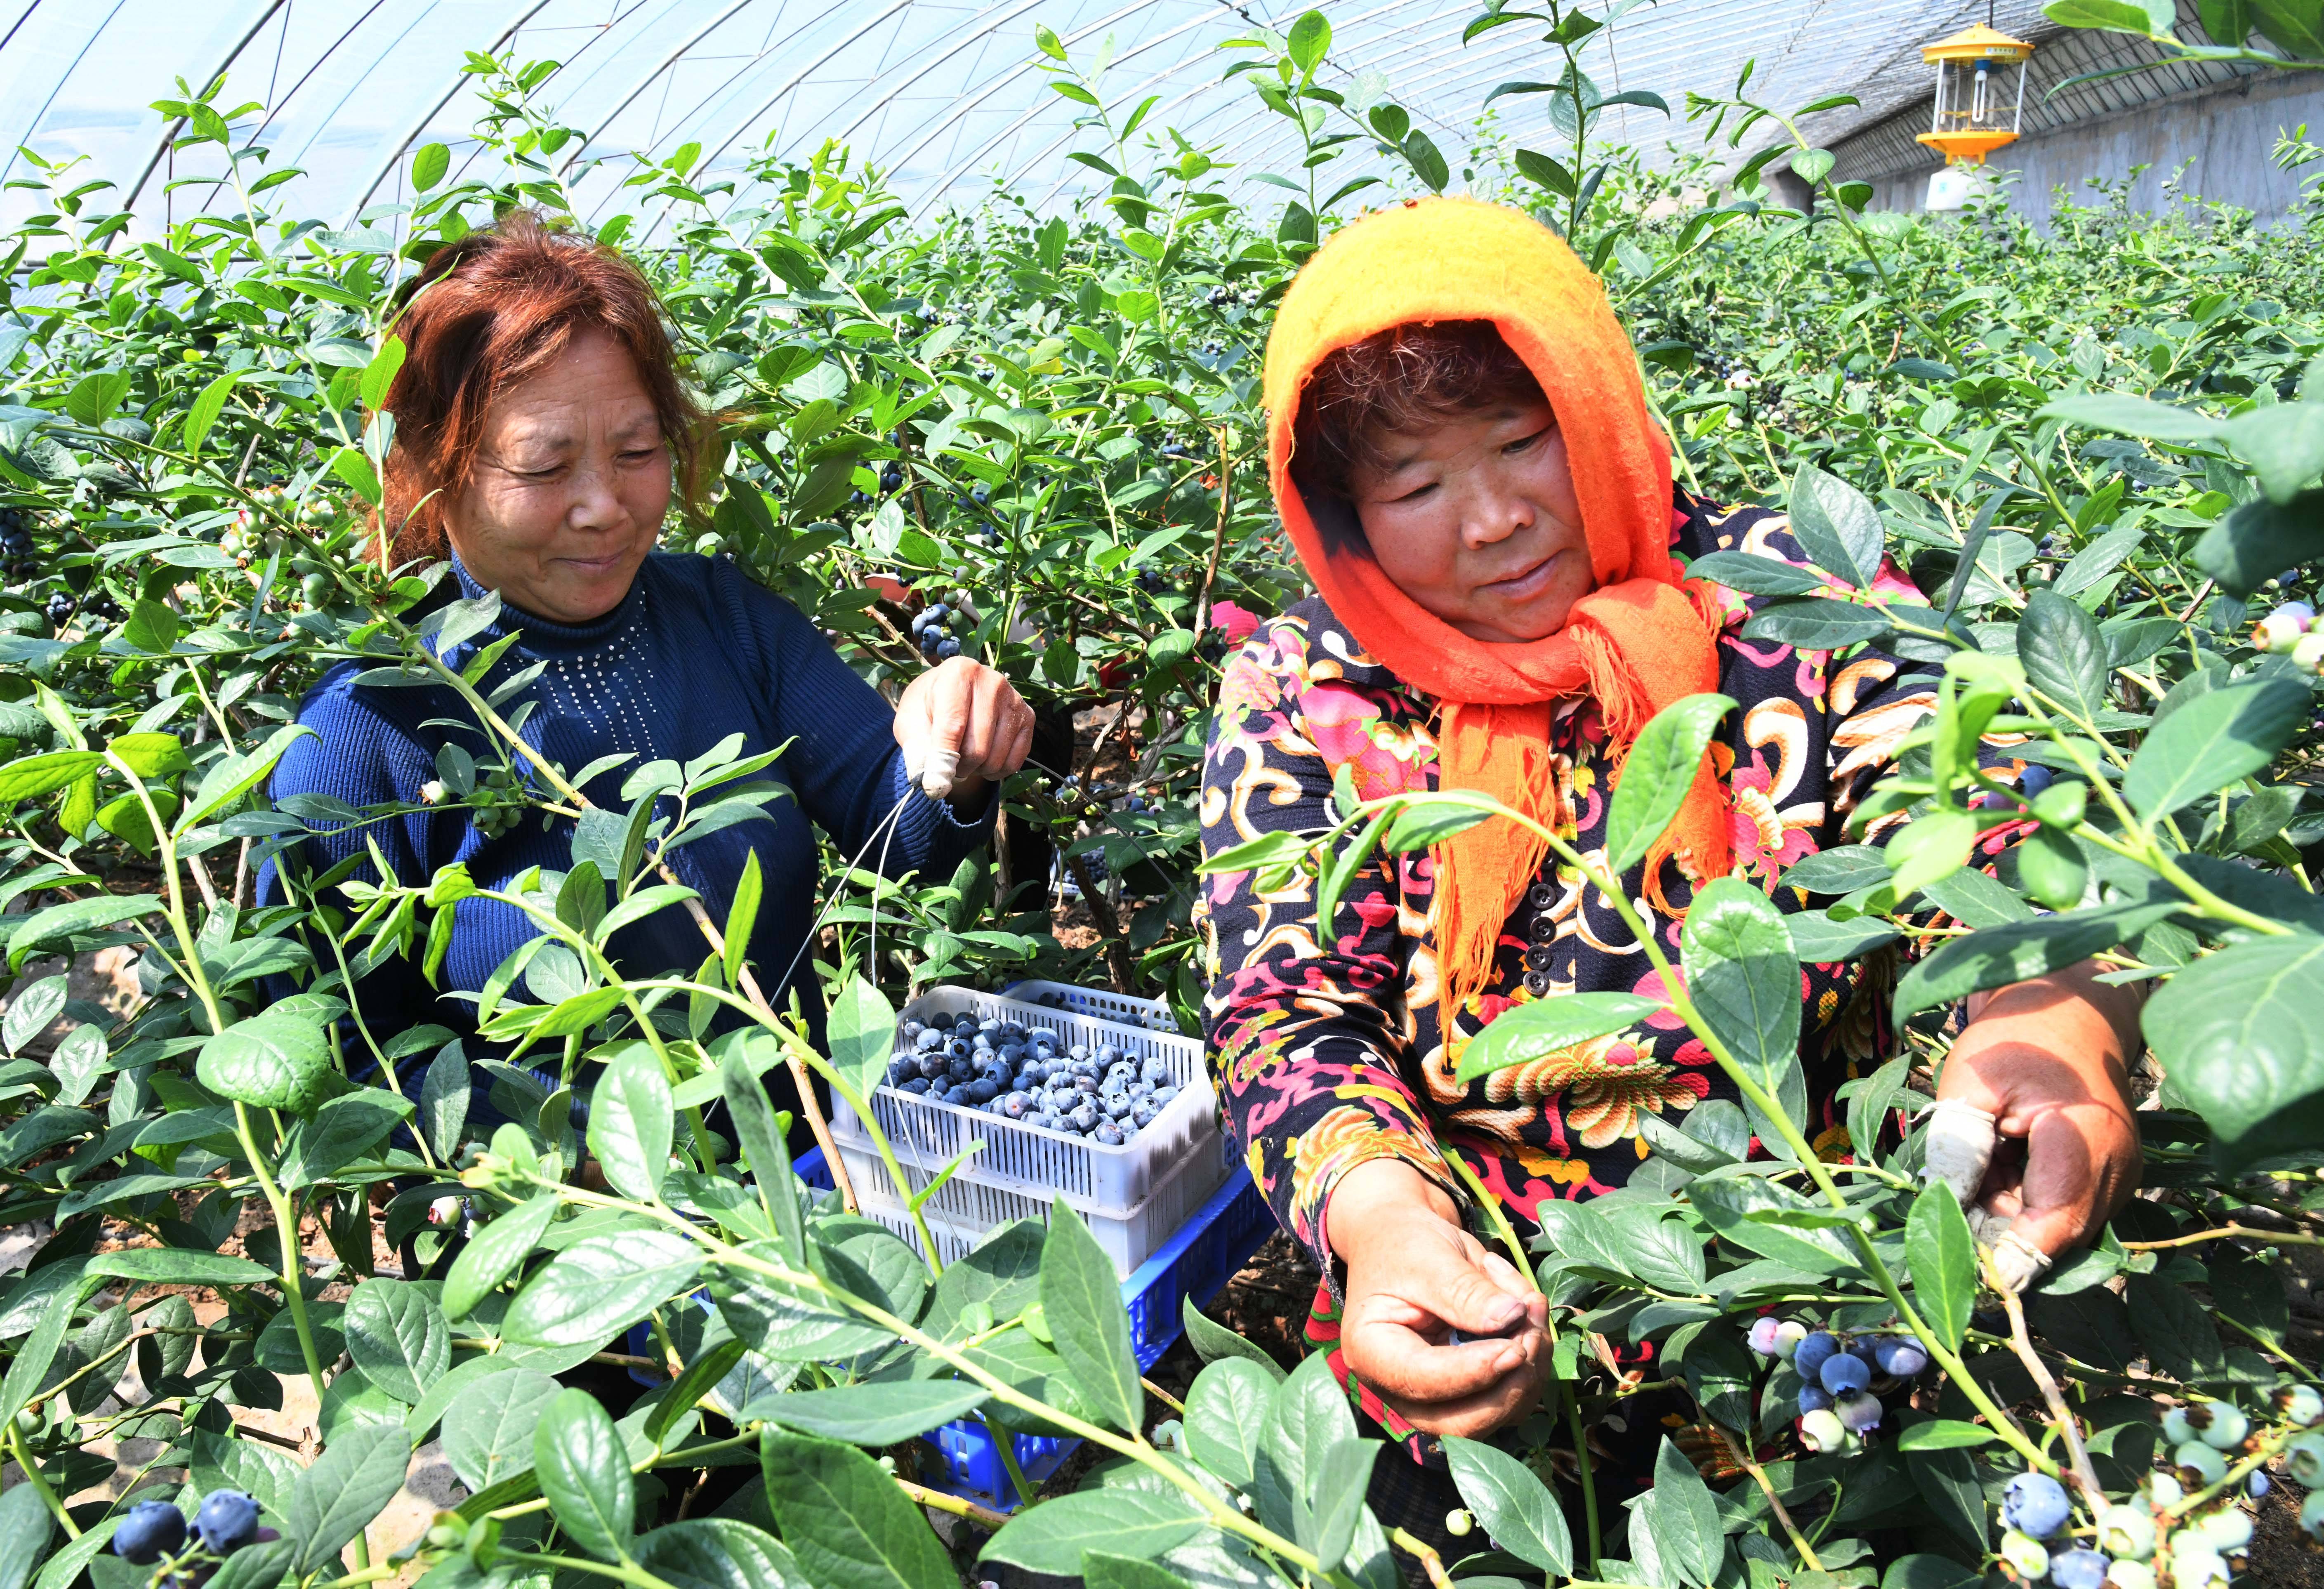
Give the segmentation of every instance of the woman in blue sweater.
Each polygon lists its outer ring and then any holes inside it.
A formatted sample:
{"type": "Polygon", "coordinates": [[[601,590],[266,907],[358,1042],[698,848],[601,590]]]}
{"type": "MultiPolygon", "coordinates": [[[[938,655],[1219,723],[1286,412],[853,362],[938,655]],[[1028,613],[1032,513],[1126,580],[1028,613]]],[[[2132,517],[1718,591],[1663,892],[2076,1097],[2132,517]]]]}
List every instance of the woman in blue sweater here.
{"type": "MultiPolygon", "coordinates": [[[[519,212],[437,253],[395,328],[409,354],[383,405],[396,424],[384,485],[394,564],[447,556],[453,569],[435,600],[500,592],[499,621],[445,655],[455,669],[512,631],[519,637],[492,671],[492,683],[542,661],[522,736],[570,773],[620,757],[583,788],[593,803],[622,811],[622,781],[652,761],[688,762],[738,734],[743,757],[789,746],[769,771],[792,796],[669,853],[669,865],[722,922],[752,851],[765,887],[749,953],[765,993],[782,1010],[793,985],[819,1029],[821,1004],[811,975],[782,981],[808,934],[818,882],[815,826],[884,873],[945,876],[990,834],[999,781],[1024,762],[1033,714],[1001,673],[961,657],[914,679],[895,707],[853,673],[801,613],[721,559],[655,549],[674,493],[695,496],[705,427],[673,373],[670,346],[648,282],[622,258],[519,212]]],[[[323,794],[355,807],[432,804],[447,745],[484,759],[487,744],[459,699],[446,688],[365,687],[354,662],[332,670],[305,697],[299,720],[315,730],[281,760],[272,795],[323,794]]],[[[374,843],[400,880],[416,882],[456,861],[485,889],[503,889],[530,868],[569,869],[574,823],[531,818],[487,834],[457,805],[328,831],[305,842],[300,861],[317,874],[374,843]]],[[[428,1021],[470,1031],[471,994],[535,931],[512,907],[475,898],[461,902],[438,988],[406,957],[388,962],[359,984],[373,1037],[428,1021]]],[[[687,911],[671,907],[623,928],[612,946],[625,975],[692,971],[706,946],[687,911]]],[[[261,900],[281,895],[270,870],[261,900]]]]}

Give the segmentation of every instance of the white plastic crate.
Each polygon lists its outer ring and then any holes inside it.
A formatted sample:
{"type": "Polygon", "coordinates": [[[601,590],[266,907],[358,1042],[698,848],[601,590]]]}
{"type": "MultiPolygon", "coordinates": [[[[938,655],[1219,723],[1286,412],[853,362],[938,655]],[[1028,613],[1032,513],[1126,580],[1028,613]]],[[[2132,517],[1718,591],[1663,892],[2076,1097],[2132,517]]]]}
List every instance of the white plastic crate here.
{"type": "MultiPolygon", "coordinates": [[[[1114,1265],[1118,1278],[1126,1280],[1156,1252],[1161,1250],[1224,1182],[1231,1168],[1213,1151],[1179,1162],[1139,1206],[1120,1215],[1093,1210],[1084,1215],[1087,1228],[1114,1265]]],[[[948,1264],[969,1253],[997,1227],[1026,1217],[1047,1222],[1056,1198],[1030,1190],[969,1181],[955,1174],[923,1208],[941,1261],[948,1264]]],[[[894,1196],[883,1163],[871,1147],[855,1148],[844,1141],[838,1145],[859,1197],[860,1212],[891,1229],[918,1252],[921,1243],[904,1199],[894,1196]]]]}
{"type": "MultiPolygon", "coordinates": [[[[1157,1118],[1118,1148],[918,1095],[903,1094],[883,1084],[874,1091],[871,1105],[913,1190],[924,1186],[971,1141],[981,1137],[985,1144],[937,1194],[929,1209],[954,1224],[976,1224],[972,1187],[1029,1196],[1042,1204],[1060,1196],[1084,1214],[1127,1219],[1184,1164],[1203,1165],[1191,1211],[1229,1172],[1200,1041],[961,987],[932,989],[900,1012],[898,1022],[937,1014],[1004,1020],[1056,1033],[1064,1044],[1114,1045],[1135,1062],[1161,1058],[1179,1092],[1157,1118]]],[[[852,1180],[860,1191],[890,1184],[871,1137],[850,1104],[837,1099],[831,1126],[852,1180]]],[[[983,1223],[980,1229],[1023,1215],[1021,1209],[983,1223]]],[[[881,1195],[899,1206],[906,1198],[890,1188],[881,1195]]]]}
{"type": "Polygon", "coordinates": [[[1004,998],[1038,1004],[1052,997],[1062,1000],[1062,1008],[1070,1012],[1176,1035],[1178,1026],[1165,1002],[1038,979],[1026,979],[1014,984],[1001,991],[1004,998]]]}

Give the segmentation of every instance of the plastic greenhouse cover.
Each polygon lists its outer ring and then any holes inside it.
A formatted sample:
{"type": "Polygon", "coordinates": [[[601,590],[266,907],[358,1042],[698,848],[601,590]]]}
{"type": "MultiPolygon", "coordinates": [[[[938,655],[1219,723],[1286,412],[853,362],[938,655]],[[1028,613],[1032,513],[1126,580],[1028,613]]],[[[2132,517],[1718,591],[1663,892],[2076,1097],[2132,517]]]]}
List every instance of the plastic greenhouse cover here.
{"type": "MultiPolygon", "coordinates": [[[[1305,6],[1231,5],[1220,0],[0,0],[0,176],[33,177],[19,144],[51,159],[83,157],[74,180],[110,180],[150,229],[194,211],[240,208],[213,152],[175,153],[152,101],[227,73],[222,105],[263,104],[271,170],[300,169],[293,210],[350,224],[366,205],[398,199],[412,146],[440,141],[461,167],[478,106],[462,64],[472,50],[561,62],[540,97],[587,136],[556,157],[586,216],[614,199],[632,152],[701,145],[697,185],[736,180],[761,151],[803,159],[829,138],[875,162],[913,207],[974,204],[998,180],[1049,208],[1104,180],[1065,157],[1093,136],[1074,126],[1081,109],[1051,90],[1031,41],[1037,23],[1056,30],[1081,64],[1106,56],[1102,93],[1118,115],[1157,96],[1148,131],[1174,127],[1250,178],[1259,171],[1296,172],[1295,143],[1241,79],[1222,79],[1234,56],[1219,46],[1263,24],[1286,29],[1305,6]]],[[[1984,14],[1982,0],[1931,8],[1922,0],[1863,0],[1837,23],[1821,0],[1636,0],[1592,42],[1586,65],[1606,91],[1650,88],[1683,114],[1685,90],[1726,91],[1747,60],[1756,60],[1753,93],[1779,106],[1839,90],[1863,94],[1864,110],[1836,113],[1828,137],[1923,90],[1917,44],[1984,14]]],[[[1468,147],[1486,97],[1498,84],[1551,74],[1539,24],[1502,26],[1463,45],[1462,29],[1483,7],[1460,0],[1390,0],[1325,8],[1336,35],[1323,80],[1345,91],[1370,70],[1448,153],[1468,147]]],[[[1605,134],[1652,148],[1694,146],[1682,117],[1625,106],[1609,112],[1605,134]]],[[[1543,140],[1541,99],[1509,98],[1495,106],[1497,128],[1515,144],[1543,140]]],[[[36,190],[0,194],[0,215],[13,221],[42,207],[36,190]]],[[[2005,5],[2002,25],[2033,20],[2030,5],[2005,5]]]]}

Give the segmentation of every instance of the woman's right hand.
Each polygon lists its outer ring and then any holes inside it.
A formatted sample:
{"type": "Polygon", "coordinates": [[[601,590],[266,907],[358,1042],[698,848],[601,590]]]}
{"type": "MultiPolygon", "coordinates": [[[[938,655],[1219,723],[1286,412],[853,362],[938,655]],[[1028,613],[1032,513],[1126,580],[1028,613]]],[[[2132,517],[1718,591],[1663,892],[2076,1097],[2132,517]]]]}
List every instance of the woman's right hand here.
{"type": "Polygon", "coordinates": [[[1430,1433],[1475,1437],[1525,1416],[1537,1406],[1552,1371],[1544,1298],[1508,1261],[1488,1250],[1463,1229],[1451,1198],[1408,1164],[1385,1159],[1366,1162],[1347,1172],[1332,1189],[1325,1215],[1326,1238],[1348,1269],[1340,1345],[1346,1365],[1407,1423],[1430,1433]]]}

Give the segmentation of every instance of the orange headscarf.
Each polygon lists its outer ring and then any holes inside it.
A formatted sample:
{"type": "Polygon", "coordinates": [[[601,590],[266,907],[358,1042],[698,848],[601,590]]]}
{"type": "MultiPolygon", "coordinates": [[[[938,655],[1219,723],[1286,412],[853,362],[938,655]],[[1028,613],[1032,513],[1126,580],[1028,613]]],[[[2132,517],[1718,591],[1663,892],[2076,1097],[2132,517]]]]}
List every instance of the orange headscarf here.
{"type": "MultiPolygon", "coordinates": [[[[1547,825],[1554,803],[1546,737],[1554,702],[1585,692],[1596,699],[1620,758],[1655,713],[1686,695],[1717,689],[1716,606],[1682,585],[1668,550],[1672,516],[1668,453],[1646,411],[1636,356],[1597,279],[1556,236],[1520,211],[1472,200],[1432,198],[1378,212],[1344,228],[1303,268],[1283,300],[1268,343],[1265,375],[1272,485],[1280,516],[1314,585],[1355,640],[1407,685],[1440,701],[1439,788],[1479,790],[1547,825]],[[1524,644],[1478,642],[1429,614],[1389,580],[1361,546],[1328,550],[1291,476],[1295,413],[1307,380],[1329,354],[1398,324],[1488,319],[1539,382],[1565,439],[1598,587],[1577,603],[1559,633],[1524,644]]],[[[1489,982],[1500,929],[1543,863],[1547,846],[1512,822],[1495,818],[1435,846],[1434,926],[1447,1010],[1462,1009],[1489,982]]],[[[1705,762],[1677,818],[1648,855],[1647,890],[1662,903],[1661,863],[1675,854],[1699,880],[1727,874],[1731,865],[1727,795],[1705,762]]]]}

